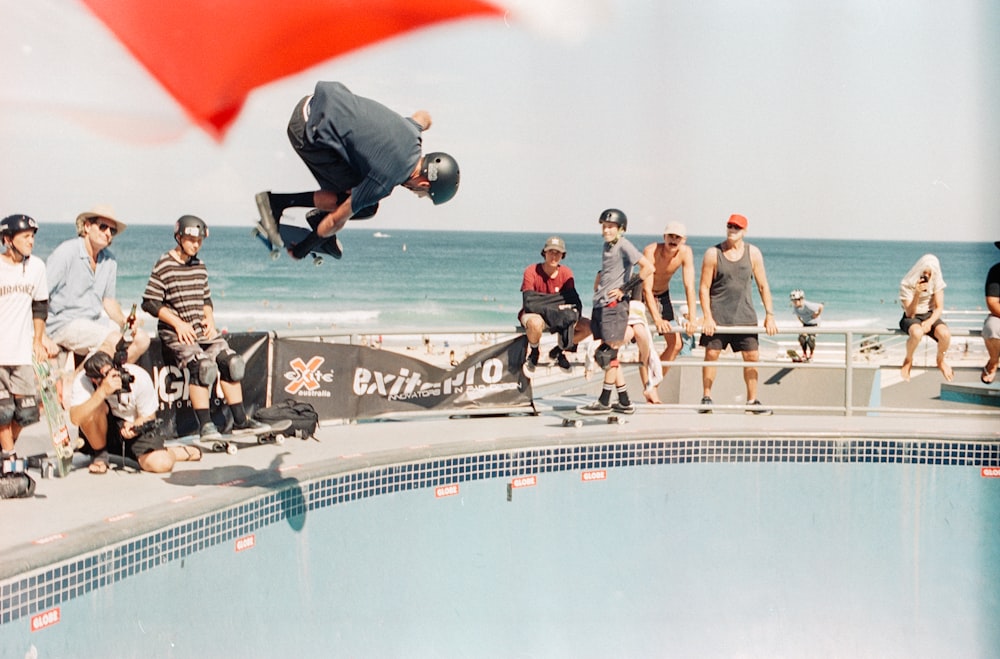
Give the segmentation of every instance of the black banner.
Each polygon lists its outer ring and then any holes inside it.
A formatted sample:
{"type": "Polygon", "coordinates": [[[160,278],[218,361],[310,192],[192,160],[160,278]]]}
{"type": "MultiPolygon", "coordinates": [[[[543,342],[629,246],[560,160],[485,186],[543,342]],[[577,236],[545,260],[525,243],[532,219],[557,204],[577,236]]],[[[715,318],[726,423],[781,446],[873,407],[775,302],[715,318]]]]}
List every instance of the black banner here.
{"type": "Polygon", "coordinates": [[[531,383],[521,372],[527,338],[521,336],[477,352],[453,368],[442,368],[393,351],[352,345],[321,343],[309,340],[275,339],[272,390],[273,403],[288,398],[309,403],[315,407],[321,419],[361,419],[402,412],[465,410],[487,410],[492,407],[530,407],[532,402],[531,383]]]}
{"type": "MultiPolygon", "coordinates": [[[[160,404],[157,416],[161,423],[160,433],[167,437],[188,435],[197,432],[198,424],[189,400],[190,376],[186,369],[182,369],[172,363],[168,355],[164,356],[159,339],[153,338],[150,347],[137,364],[148,371],[152,377],[160,404]]],[[[226,338],[231,348],[242,355],[246,363],[245,375],[242,384],[244,403],[248,414],[265,405],[266,389],[269,374],[268,361],[268,334],[263,332],[227,334],[226,338]]],[[[221,387],[216,383],[211,402],[213,420],[220,428],[224,428],[231,418],[222,398],[221,387]]]]}

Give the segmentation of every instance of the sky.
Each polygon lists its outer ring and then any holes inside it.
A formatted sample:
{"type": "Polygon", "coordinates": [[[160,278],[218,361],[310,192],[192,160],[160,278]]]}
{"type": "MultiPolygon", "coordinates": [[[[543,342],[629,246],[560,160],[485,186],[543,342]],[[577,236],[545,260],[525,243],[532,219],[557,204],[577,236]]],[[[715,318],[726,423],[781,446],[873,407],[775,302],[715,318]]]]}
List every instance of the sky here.
{"type": "Polygon", "coordinates": [[[315,183],[286,140],[285,127],[294,104],[320,80],[337,80],[405,115],[426,108],[435,123],[424,135],[424,151],[448,151],[461,163],[461,189],[453,201],[437,207],[398,188],[375,218],[345,230],[416,229],[598,233],[597,217],[608,206],[625,210],[633,233],[658,234],[669,220],[685,222],[691,235],[721,235],[731,212],[749,217],[749,237],[991,242],[1000,236],[1000,3],[990,0],[844,0],[533,0],[534,16],[462,20],[427,28],[350,53],[255,90],[222,143],[189,122],[180,107],[85,8],[73,0],[0,0],[0,214],[27,213],[42,222],[68,222],[95,204],[111,204],[126,223],[167,224],[190,212],[212,224],[250,227],[255,219],[254,193],[267,189],[288,192],[315,189],[315,183]]]}

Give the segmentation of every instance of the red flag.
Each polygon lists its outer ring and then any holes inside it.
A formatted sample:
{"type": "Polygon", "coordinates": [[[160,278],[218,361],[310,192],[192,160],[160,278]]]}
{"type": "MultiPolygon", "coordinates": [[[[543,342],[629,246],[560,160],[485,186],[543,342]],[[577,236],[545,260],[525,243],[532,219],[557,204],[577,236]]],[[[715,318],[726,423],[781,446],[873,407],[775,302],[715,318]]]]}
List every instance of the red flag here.
{"type": "Polygon", "coordinates": [[[418,3],[401,0],[179,0],[163,2],[123,2],[119,0],[82,0],[184,108],[196,123],[217,139],[221,139],[238,114],[251,90],[330,58],[413,29],[443,21],[472,16],[502,15],[502,10],[479,0],[423,0],[418,3]]]}

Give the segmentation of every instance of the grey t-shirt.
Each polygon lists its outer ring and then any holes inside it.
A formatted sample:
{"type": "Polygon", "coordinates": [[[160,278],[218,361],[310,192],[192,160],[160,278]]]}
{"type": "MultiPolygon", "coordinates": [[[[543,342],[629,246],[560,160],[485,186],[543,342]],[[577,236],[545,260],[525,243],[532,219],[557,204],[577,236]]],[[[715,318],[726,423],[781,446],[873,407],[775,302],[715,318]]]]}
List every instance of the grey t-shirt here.
{"type": "Polygon", "coordinates": [[[631,276],[634,267],[642,257],[642,253],[630,242],[625,237],[621,237],[613,244],[605,242],[602,257],[602,266],[598,286],[593,299],[594,306],[606,306],[610,301],[607,296],[611,290],[622,288],[631,276]]]}

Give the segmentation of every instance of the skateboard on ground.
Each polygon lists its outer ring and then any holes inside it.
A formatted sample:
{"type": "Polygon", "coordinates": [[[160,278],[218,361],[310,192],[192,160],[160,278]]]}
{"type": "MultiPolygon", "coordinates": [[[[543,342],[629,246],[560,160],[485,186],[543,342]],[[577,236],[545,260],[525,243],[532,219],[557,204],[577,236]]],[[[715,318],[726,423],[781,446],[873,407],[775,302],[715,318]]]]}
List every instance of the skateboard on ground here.
{"type": "Polygon", "coordinates": [[[284,419],[270,424],[266,427],[256,431],[235,431],[229,434],[225,434],[219,439],[202,440],[199,434],[194,434],[178,438],[181,443],[193,443],[206,448],[212,452],[219,453],[224,452],[230,455],[235,455],[240,448],[268,444],[283,444],[285,437],[283,433],[291,428],[292,420],[284,419]]]}
{"type": "Polygon", "coordinates": [[[787,355],[793,362],[798,363],[805,361],[803,357],[801,357],[797,351],[793,349],[788,349],[786,352],[787,355]]]}
{"type": "Polygon", "coordinates": [[[255,197],[259,218],[254,228],[251,232],[252,236],[258,238],[270,251],[272,261],[278,259],[284,247],[283,239],[279,231],[279,225],[276,218],[272,216],[267,193],[259,193],[255,197]]]}
{"type": "Polygon", "coordinates": [[[557,412],[556,415],[561,418],[563,427],[570,427],[579,428],[587,424],[616,425],[623,425],[627,422],[625,418],[617,413],[611,412],[605,415],[582,415],[575,411],[568,412],[557,412]]]}
{"type": "Polygon", "coordinates": [[[33,358],[33,365],[37,380],[41,405],[49,430],[54,450],[44,458],[39,457],[38,467],[45,476],[53,473],[59,477],[65,477],[71,469],[73,455],[75,448],[70,436],[69,427],[56,385],[56,381],[49,361],[39,361],[33,358]]]}

